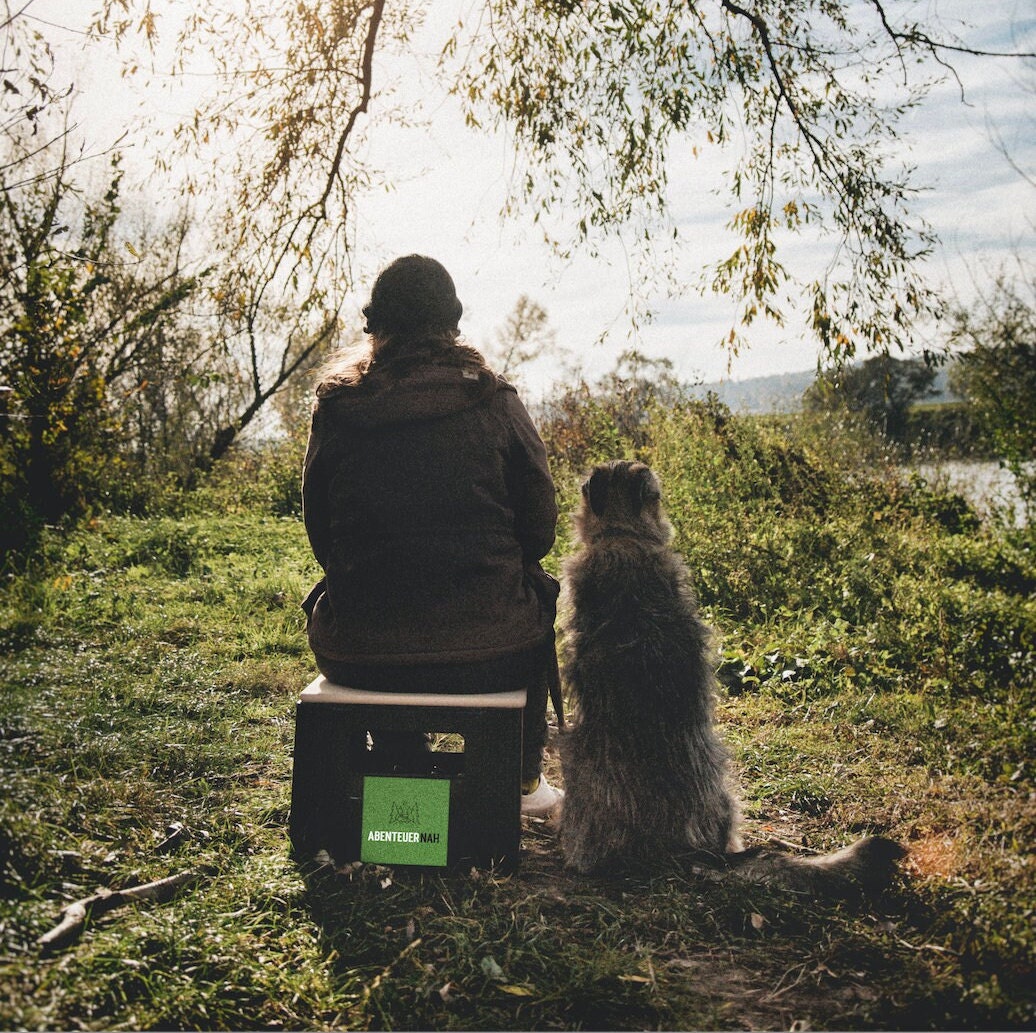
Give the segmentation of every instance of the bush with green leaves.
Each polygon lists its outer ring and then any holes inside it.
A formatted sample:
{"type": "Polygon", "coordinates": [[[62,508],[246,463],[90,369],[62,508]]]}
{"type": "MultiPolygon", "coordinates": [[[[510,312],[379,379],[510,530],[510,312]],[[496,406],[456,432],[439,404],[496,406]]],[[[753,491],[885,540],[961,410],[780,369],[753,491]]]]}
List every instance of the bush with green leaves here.
{"type": "Polygon", "coordinates": [[[961,308],[955,313],[951,344],[959,349],[951,368],[951,382],[955,390],[969,401],[976,420],[1004,464],[1013,473],[1030,516],[1036,508],[1036,280],[1029,270],[1023,269],[1015,281],[1001,274],[988,292],[972,309],[961,308]]]}
{"type": "Polygon", "coordinates": [[[1036,605],[1030,598],[1036,572],[1028,529],[1012,535],[985,527],[967,501],[900,470],[882,443],[859,431],[847,435],[836,418],[808,414],[778,418],[735,416],[713,399],[647,407],[635,434],[621,434],[617,417],[604,401],[579,409],[580,419],[549,425],[547,438],[566,507],[576,506],[574,489],[594,461],[632,457],[650,464],[659,474],[676,547],[687,560],[700,598],[725,640],[722,676],[733,692],[766,686],[793,699],[832,694],[849,684],[892,693],[923,683],[931,691],[995,698],[1009,685],[1031,693],[1036,652],[1036,605]]]}

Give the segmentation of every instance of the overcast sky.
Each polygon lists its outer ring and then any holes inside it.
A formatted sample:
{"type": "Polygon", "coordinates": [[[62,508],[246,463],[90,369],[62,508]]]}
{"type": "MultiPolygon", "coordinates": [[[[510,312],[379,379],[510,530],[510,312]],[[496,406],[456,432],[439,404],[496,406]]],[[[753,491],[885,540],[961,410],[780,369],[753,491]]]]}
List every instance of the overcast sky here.
{"type": "MultiPolygon", "coordinates": [[[[433,60],[422,50],[442,45],[443,32],[471,0],[433,0],[434,32],[416,39],[413,54],[375,66],[375,75],[401,80],[414,98],[424,99],[427,129],[380,128],[370,141],[370,159],[387,171],[391,189],[376,191],[356,205],[354,272],[358,283],[357,308],[376,271],[398,253],[419,252],[435,256],[450,269],[465,307],[462,328],[476,346],[490,340],[523,292],[545,307],[559,342],[577,355],[590,376],[611,369],[618,354],[633,344],[647,354],[672,358],[680,377],[709,381],[807,369],[816,363],[816,345],[791,324],[784,331],[755,331],[750,349],[731,362],[718,343],[730,326],[732,308],[723,300],[689,289],[677,297],[650,297],[656,318],[630,340],[625,312],[630,281],[627,253],[617,240],[600,257],[559,260],[543,245],[531,220],[502,222],[499,215],[513,168],[512,148],[504,136],[465,128],[458,106],[436,89],[433,60]]],[[[1019,254],[1036,261],[1036,82],[1031,62],[957,59],[967,103],[961,104],[961,87],[950,79],[904,127],[909,160],[917,165],[916,183],[929,188],[917,208],[936,230],[942,245],[926,266],[933,281],[968,297],[976,279],[1019,254]]],[[[94,146],[104,146],[144,113],[170,117],[190,111],[196,83],[174,84],[159,96],[122,81],[108,49],[89,45],[78,32],[46,28],[59,47],[59,59],[83,91],[75,112],[94,146]]],[[[697,159],[677,152],[671,176],[671,205],[686,245],[678,261],[693,284],[703,264],[725,257],[734,245],[723,227],[730,214],[716,191],[733,156],[708,153],[697,159]]],[[[909,4],[920,18],[933,11],[948,22],[979,22],[968,38],[978,45],[1036,50],[1036,4],[1029,0],[942,0],[909,4]]],[[[84,26],[96,8],[96,0],[37,0],[33,12],[72,31],[84,26]]],[[[796,245],[796,257],[823,269],[830,242],[805,240],[796,245]]],[[[560,370],[547,364],[526,376],[528,392],[539,395],[560,370]]],[[[170,0],[151,0],[154,10],[175,17],[178,5],[170,0]]],[[[155,204],[161,204],[162,184],[151,184],[155,204]]],[[[143,159],[147,146],[138,142],[135,152],[143,159]]]]}

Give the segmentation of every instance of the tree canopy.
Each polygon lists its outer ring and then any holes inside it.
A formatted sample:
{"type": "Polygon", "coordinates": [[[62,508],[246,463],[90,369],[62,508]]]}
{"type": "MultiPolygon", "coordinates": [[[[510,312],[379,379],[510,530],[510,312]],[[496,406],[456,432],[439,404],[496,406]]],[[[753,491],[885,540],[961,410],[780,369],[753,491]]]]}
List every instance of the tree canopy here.
{"type": "MultiPolygon", "coordinates": [[[[1003,59],[1021,54],[984,50],[928,12],[882,0],[612,0],[472,0],[442,48],[437,81],[462,97],[471,125],[498,124],[514,135],[521,170],[512,200],[548,223],[558,246],[594,245],[615,232],[663,265],[666,244],[676,233],[669,190],[678,142],[697,152],[715,147],[731,159],[726,186],[736,247],[706,272],[706,283],[739,304],[727,346],[737,351],[755,319],[784,323],[796,305],[827,356],[839,359],[905,347],[913,324],[939,308],[918,264],[933,246],[933,235],[913,209],[919,187],[897,149],[901,120],[963,53],[1003,59]],[[795,270],[787,260],[796,234],[828,235],[830,261],[821,269],[795,270]]],[[[212,155],[220,139],[220,162],[195,164],[188,189],[222,197],[222,238],[260,283],[289,288],[302,305],[335,314],[348,273],[356,198],[382,177],[365,159],[372,101],[390,94],[383,58],[405,51],[426,10],[388,0],[244,0],[193,11],[180,27],[166,31],[175,75],[202,64],[214,85],[175,132],[182,155],[212,155]]],[[[136,32],[155,48],[163,25],[148,0],[108,0],[94,30],[126,43],[136,32]]],[[[405,123],[411,112],[395,110],[387,116],[405,123]]]]}
{"type": "Polygon", "coordinates": [[[860,363],[827,370],[805,391],[803,398],[804,407],[810,411],[825,411],[842,409],[862,415],[872,428],[892,441],[904,441],[907,424],[907,415],[911,406],[932,394],[936,370],[922,359],[899,359],[889,356],[871,356],[860,363]]]}
{"type": "Polygon", "coordinates": [[[935,78],[951,74],[954,55],[984,53],[937,23],[918,21],[916,7],[871,0],[680,0],[625,0],[593,4],[570,0],[487,0],[481,19],[465,40],[461,90],[474,123],[486,118],[513,128],[526,164],[516,192],[537,210],[562,210],[576,240],[593,242],[602,233],[632,226],[644,248],[660,248],[671,226],[669,188],[675,142],[689,138],[698,150],[720,146],[733,158],[726,184],[738,246],[707,273],[710,287],[738,299],[738,317],[727,343],[737,350],[747,327],[760,315],[783,325],[788,295],[803,294],[809,327],[829,358],[848,359],[858,351],[886,353],[906,345],[913,322],[937,310],[937,301],[918,265],[933,245],[933,234],[911,209],[919,187],[896,151],[903,114],[922,103],[935,78]],[[783,257],[790,237],[809,229],[831,236],[829,265],[797,283],[783,257]]]}

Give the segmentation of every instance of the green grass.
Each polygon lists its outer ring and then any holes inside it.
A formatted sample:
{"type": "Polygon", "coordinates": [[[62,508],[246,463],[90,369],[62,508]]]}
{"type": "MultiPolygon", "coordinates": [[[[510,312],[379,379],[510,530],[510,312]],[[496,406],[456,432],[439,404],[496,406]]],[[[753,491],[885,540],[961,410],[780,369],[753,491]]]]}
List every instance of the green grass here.
{"type": "MultiPolygon", "coordinates": [[[[341,871],[290,860],[287,833],[295,695],[313,675],[298,602],[316,574],[300,521],[248,504],[147,519],[106,517],[72,532],[51,532],[28,567],[7,573],[0,607],[0,1027],[15,1029],[356,1029],[1031,1028],[1034,1020],[1034,825],[1033,562],[1030,539],[968,520],[947,500],[839,465],[816,438],[804,443],[758,427],[711,429],[698,409],[676,420],[658,419],[650,442],[629,443],[662,471],[679,544],[695,571],[708,612],[723,634],[725,694],[718,714],[742,779],[749,842],[774,838],[826,850],[867,831],[892,835],[912,850],[901,879],[883,898],[849,905],[805,900],[767,888],[705,878],[672,858],[640,870],[581,878],[566,870],[550,823],[526,822],[518,872],[437,875],[369,866],[341,871]],[[203,878],[165,903],[126,906],[93,921],[71,947],[47,955],[35,943],[71,900],[192,869],[203,878]]],[[[558,470],[563,506],[573,505],[578,470],[558,470]]],[[[555,737],[548,768],[558,778],[555,737]]],[[[569,542],[565,527],[553,568],[569,542]]]]}

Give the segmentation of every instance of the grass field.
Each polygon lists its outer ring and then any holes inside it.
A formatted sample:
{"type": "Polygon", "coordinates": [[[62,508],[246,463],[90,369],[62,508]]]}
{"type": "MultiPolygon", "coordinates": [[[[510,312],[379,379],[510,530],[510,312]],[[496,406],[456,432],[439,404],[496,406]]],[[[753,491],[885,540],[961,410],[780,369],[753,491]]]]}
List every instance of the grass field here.
{"type": "MultiPolygon", "coordinates": [[[[28,565],[8,571],[2,595],[0,681],[0,1029],[737,1029],[1031,1029],[1034,1023],[1034,648],[1036,568],[1029,533],[980,525],[958,502],[919,485],[856,477],[769,431],[712,426],[698,410],[658,425],[650,443],[631,444],[661,472],[680,547],[690,559],[709,615],[723,635],[725,693],[718,712],[743,784],[748,841],[776,838],[807,850],[836,847],[867,831],[893,836],[911,849],[902,877],[882,898],[842,905],[702,876],[673,858],[641,870],[585,878],[565,871],[551,824],[527,820],[518,872],[439,875],[372,867],[343,870],[290,860],[287,833],[295,694],[314,675],[297,603],[316,575],[300,521],[252,501],[199,503],[180,516],[102,517],[74,531],[50,533],[28,565]],[[37,943],[73,900],[190,871],[199,877],[166,901],[129,904],[94,919],[68,947],[45,952],[37,943]]],[[[576,467],[557,461],[563,506],[573,503],[576,467]]],[[[558,778],[555,734],[548,764],[558,778]]],[[[553,562],[570,546],[563,532],[553,562]]]]}

